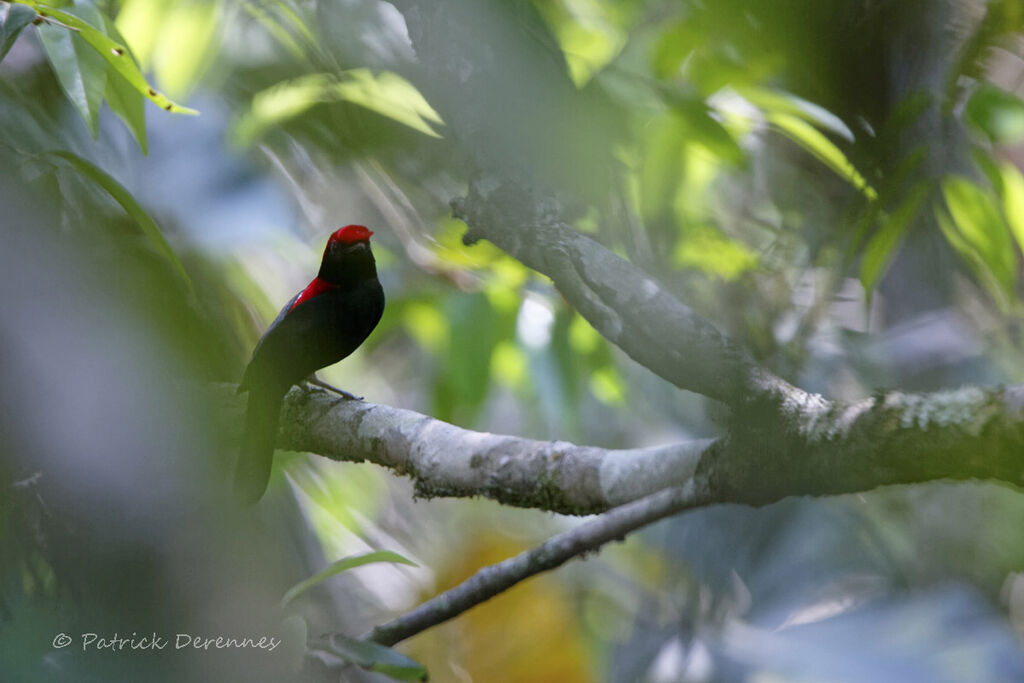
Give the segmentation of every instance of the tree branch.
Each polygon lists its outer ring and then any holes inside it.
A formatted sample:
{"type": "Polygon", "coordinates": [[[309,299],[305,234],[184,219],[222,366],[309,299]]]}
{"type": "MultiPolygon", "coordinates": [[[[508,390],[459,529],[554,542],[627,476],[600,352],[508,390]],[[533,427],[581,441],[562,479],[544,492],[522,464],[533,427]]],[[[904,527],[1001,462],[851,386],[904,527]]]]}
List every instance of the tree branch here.
{"type": "Polygon", "coordinates": [[[704,503],[692,485],[667,489],[609,511],[514,557],[484,568],[459,585],[432,598],[406,614],[376,628],[362,638],[389,646],[450,619],[497,595],[529,577],[558,567],[574,558],[599,549],[606,543],[624,538],[626,534],[664,518],[704,503]]]}
{"type": "MultiPolygon", "coordinates": [[[[342,398],[320,389],[293,389],[285,399],[278,442],[280,448],[314,453],[336,460],[373,462],[413,478],[419,496],[484,496],[505,504],[572,514],[598,513],[671,486],[694,485],[703,501],[766,504],[792,495],[830,495],[871,490],[879,486],[949,479],[988,479],[1024,487],[1024,385],[986,390],[974,388],[928,394],[883,393],[851,404],[838,404],[819,398],[784,401],[781,411],[764,411],[754,402],[744,412],[744,424],[721,439],[638,449],[610,450],[558,441],[549,442],[466,430],[412,411],[342,398]]],[[[235,427],[240,426],[243,398],[234,395],[234,385],[217,385],[227,405],[233,407],[235,427]]]]}
{"type": "MultiPolygon", "coordinates": [[[[600,512],[671,486],[691,482],[703,452],[712,444],[709,439],[658,447],[615,450],[576,445],[565,441],[544,441],[466,430],[415,412],[367,402],[348,400],[318,388],[292,389],[283,405],[278,445],[281,449],[311,452],[339,461],[372,462],[413,478],[417,495],[426,498],[484,496],[505,504],[571,514],[587,514],[600,512]]],[[[234,394],[235,385],[217,385],[233,414],[234,425],[240,425],[244,399],[234,394]]]]}

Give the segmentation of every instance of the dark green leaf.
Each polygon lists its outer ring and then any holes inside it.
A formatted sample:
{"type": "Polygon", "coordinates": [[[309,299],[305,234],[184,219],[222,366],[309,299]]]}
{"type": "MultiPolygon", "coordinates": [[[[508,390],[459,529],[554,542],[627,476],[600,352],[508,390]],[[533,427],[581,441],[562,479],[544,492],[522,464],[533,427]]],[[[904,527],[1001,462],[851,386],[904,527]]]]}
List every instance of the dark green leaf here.
{"type": "Polygon", "coordinates": [[[66,161],[82,175],[97,183],[101,187],[133,218],[147,237],[152,241],[154,245],[168,260],[173,268],[184,281],[187,287],[192,291],[191,280],[177,256],[164,237],[158,225],[138,203],[127,189],[111,176],[97,166],[73,153],[61,149],[48,153],[66,161]]]}
{"type": "Polygon", "coordinates": [[[967,102],[965,113],[967,122],[988,137],[992,142],[1000,144],[1013,144],[1024,141],[1024,100],[1011,93],[991,85],[983,85],[967,102]]]}
{"type": "Polygon", "coordinates": [[[376,551],[367,554],[343,558],[333,563],[313,576],[297,584],[287,591],[281,601],[281,606],[284,607],[296,597],[311,588],[321,583],[328,578],[353,568],[373,563],[384,562],[399,563],[411,566],[418,566],[416,563],[392,551],[376,551]]]}
{"type": "Polygon", "coordinates": [[[98,117],[105,89],[107,67],[103,58],[85,42],[78,34],[63,27],[45,23],[38,27],[42,44],[63,91],[82,116],[94,138],[98,136],[98,117]]]}
{"type": "Polygon", "coordinates": [[[13,45],[21,30],[35,19],[36,15],[35,11],[28,7],[18,4],[0,5],[0,62],[13,45]]]}
{"type": "Polygon", "coordinates": [[[363,641],[338,634],[330,635],[325,649],[346,661],[368,670],[386,675],[396,680],[409,681],[426,681],[428,677],[427,669],[414,660],[392,649],[371,641],[363,641]]]}
{"type": "Polygon", "coordinates": [[[860,277],[862,285],[867,292],[872,292],[887,268],[928,194],[928,187],[924,182],[913,188],[907,197],[892,214],[883,219],[881,227],[867,245],[861,262],[860,277]]]}

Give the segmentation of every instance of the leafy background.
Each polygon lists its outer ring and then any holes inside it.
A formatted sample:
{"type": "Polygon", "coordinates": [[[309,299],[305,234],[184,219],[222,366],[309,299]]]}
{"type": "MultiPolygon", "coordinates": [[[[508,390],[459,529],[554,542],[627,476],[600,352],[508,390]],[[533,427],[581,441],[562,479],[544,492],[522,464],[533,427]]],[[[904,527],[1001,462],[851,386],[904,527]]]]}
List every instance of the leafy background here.
{"type": "MultiPolygon", "coordinates": [[[[418,410],[465,427],[610,447],[639,446],[717,434],[717,408],[665,384],[606,343],[549,284],[486,242],[467,248],[447,208],[473,172],[448,145],[453,133],[415,86],[421,71],[399,10],[383,2],[126,0],[62,5],[0,2],[0,198],[3,209],[0,422],[0,659],[16,679],[222,680],[325,676],[327,663],[303,659],[305,636],[337,631],[353,636],[578,520],[478,501],[414,500],[408,482],[375,469],[279,452],[270,496],[255,512],[234,509],[227,491],[235,437],[204,385],[237,380],[259,332],[314,270],[325,233],[345,223],[369,224],[388,301],[384,319],[366,346],[322,377],[373,401],[418,410]],[[60,633],[278,634],[286,643],[276,652],[86,652],[49,646],[60,633]],[[394,550],[418,565],[373,563],[324,580],[281,607],[285,591],[339,559],[375,550],[394,550]]],[[[579,103],[574,120],[596,122],[583,144],[601,164],[565,168],[558,144],[531,158],[530,143],[558,139],[557,119],[496,120],[497,132],[528,149],[515,162],[582,197],[573,224],[639,264],[752,351],[760,362],[808,389],[852,399],[891,385],[913,390],[1022,381],[1020,268],[1024,229],[1023,7],[1017,2],[681,1],[523,0],[477,4],[513,42],[525,35],[534,55],[476,99],[513,100],[519,71],[539,88],[551,63],[567,73],[579,103]]],[[[441,680],[1013,680],[1024,676],[1023,500],[1017,490],[984,483],[934,484],[819,500],[793,499],[758,510],[724,506],[668,520],[588,561],[536,579],[399,647],[441,680]]],[[[347,669],[345,676],[375,680],[383,675],[347,669]]]]}

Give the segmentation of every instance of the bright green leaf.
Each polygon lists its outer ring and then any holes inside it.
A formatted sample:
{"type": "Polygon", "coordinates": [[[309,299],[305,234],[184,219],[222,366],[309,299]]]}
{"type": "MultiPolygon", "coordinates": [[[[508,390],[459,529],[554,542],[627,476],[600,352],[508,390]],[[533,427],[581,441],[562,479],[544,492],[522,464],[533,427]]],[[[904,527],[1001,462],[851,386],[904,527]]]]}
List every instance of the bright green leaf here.
{"type": "Polygon", "coordinates": [[[76,35],[80,36],[87,43],[139,92],[166,111],[173,113],[190,114],[197,114],[197,111],[177,104],[151,87],[142,74],[124,45],[106,36],[102,31],[71,13],[28,0],[20,0],[25,4],[31,6],[42,16],[50,17],[78,31],[76,35]]]}
{"type": "Polygon", "coordinates": [[[319,102],[347,101],[366,108],[433,137],[440,137],[430,125],[442,123],[441,119],[414,86],[397,74],[385,71],[375,75],[368,69],[352,69],[337,75],[323,73],[310,75],[280,83],[256,94],[249,112],[235,126],[235,137],[238,144],[246,145],[261,137],[267,129],[300,114],[319,102]]]}
{"type": "Polygon", "coordinates": [[[862,285],[867,292],[872,292],[896,253],[912,222],[928,195],[928,186],[922,183],[914,187],[906,198],[893,213],[883,219],[881,227],[866,246],[861,263],[860,278],[862,285]]]}
{"type": "Polygon", "coordinates": [[[622,405],[625,401],[625,387],[621,378],[614,366],[609,365],[596,369],[591,375],[589,385],[592,393],[599,401],[607,405],[622,405]]]}
{"type": "Polygon", "coordinates": [[[965,118],[971,125],[989,138],[992,142],[1000,144],[1013,144],[1024,141],[1024,100],[1012,93],[987,84],[979,88],[968,101],[965,110],[965,118]]]}
{"type": "MultiPolygon", "coordinates": [[[[1009,229],[992,197],[968,178],[960,176],[951,176],[943,180],[942,187],[945,200],[960,239],[953,239],[952,244],[963,252],[970,251],[976,255],[980,263],[992,276],[1005,293],[1011,291],[1016,282],[1016,257],[1013,251],[1009,229]]],[[[947,238],[950,231],[946,230],[947,238]]]]}
{"type": "Polygon", "coordinates": [[[401,681],[426,681],[428,677],[427,669],[414,660],[394,650],[374,642],[355,639],[339,634],[332,634],[328,639],[323,649],[351,663],[368,670],[382,674],[401,681]]]}
{"type": "Polygon", "coordinates": [[[106,101],[112,112],[116,115],[125,123],[143,154],[148,154],[144,99],[121,75],[113,71],[108,74],[106,86],[106,101]]]}
{"type": "Polygon", "coordinates": [[[107,192],[136,222],[144,233],[152,242],[156,248],[169,262],[185,283],[189,291],[193,290],[191,281],[177,255],[169,245],[158,225],[137,202],[128,190],[115,179],[104,171],[90,162],[70,152],[62,150],[56,150],[48,153],[64,160],[84,176],[95,182],[107,192]]]}
{"type": "Polygon", "coordinates": [[[385,562],[405,564],[411,566],[418,566],[416,563],[393,551],[376,551],[367,554],[343,558],[333,563],[313,576],[297,584],[287,591],[281,601],[282,608],[299,595],[335,575],[354,568],[372,563],[385,562]]]}
{"type": "Polygon", "coordinates": [[[203,72],[211,63],[211,54],[214,50],[217,31],[222,23],[220,2],[196,1],[177,2],[171,5],[161,18],[160,38],[152,54],[152,64],[156,79],[173,97],[184,97],[189,93],[203,72]]]}
{"type": "Polygon", "coordinates": [[[861,192],[870,200],[877,200],[877,193],[867,182],[837,146],[829,140],[826,136],[804,120],[790,114],[779,112],[768,112],[766,118],[784,134],[818,159],[861,192]]]}
{"type": "Polygon", "coordinates": [[[1024,251],[1024,177],[1018,168],[1011,163],[1005,162],[1000,165],[1002,185],[1003,213],[1014,236],[1020,248],[1024,251]]]}
{"type": "Polygon", "coordinates": [[[94,138],[98,136],[98,117],[106,85],[107,69],[104,59],[99,55],[76,33],[60,26],[45,23],[39,25],[38,31],[44,50],[64,93],[79,112],[94,138]]]}
{"type": "Polygon", "coordinates": [[[35,11],[23,5],[17,4],[5,4],[0,6],[0,62],[13,45],[21,30],[35,19],[36,15],[35,11]]]}
{"type": "Polygon", "coordinates": [[[673,256],[675,263],[683,267],[695,268],[718,276],[727,281],[733,280],[740,275],[757,266],[758,256],[744,245],[728,238],[714,228],[706,227],[694,230],[678,243],[673,256]]]}
{"type": "MultiPolygon", "coordinates": [[[[145,102],[141,94],[135,90],[127,80],[111,67],[108,67],[107,83],[105,97],[109,107],[126,125],[144,154],[148,152],[147,136],[145,120],[145,102]]],[[[103,16],[103,26],[108,35],[112,36],[120,42],[125,42],[113,22],[103,16]]]]}
{"type": "Polygon", "coordinates": [[[786,92],[752,86],[738,88],[738,93],[749,102],[767,113],[780,113],[797,117],[840,136],[852,143],[854,135],[847,125],[837,116],[818,105],[786,92]]]}

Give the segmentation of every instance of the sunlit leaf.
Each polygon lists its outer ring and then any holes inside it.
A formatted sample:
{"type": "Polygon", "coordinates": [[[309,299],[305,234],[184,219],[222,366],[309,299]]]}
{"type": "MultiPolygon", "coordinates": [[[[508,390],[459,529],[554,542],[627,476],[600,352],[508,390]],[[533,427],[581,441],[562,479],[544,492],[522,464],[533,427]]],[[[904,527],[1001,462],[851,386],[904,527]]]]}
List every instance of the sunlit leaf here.
{"type": "Polygon", "coordinates": [[[33,21],[36,16],[35,11],[28,7],[18,4],[2,4],[0,8],[0,62],[13,45],[22,29],[33,21]]]}
{"type": "Polygon", "coordinates": [[[685,140],[684,127],[680,118],[671,114],[665,114],[652,122],[648,127],[645,140],[645,151],[640,174],[639,191],[640,208],[643,216],[648,220],[655,220],[667,212],[671,205],[671,201],[677,187],[681,181],[683,145],[685,140]]]}
{"type": "Polygon", "coordinates": [[[1011,163],[1005,162],[999,166],[1001,172],[1002,184],[1003,213],[1019,247],[1024,251],[1024,177],[1018,168],[1011,163]]]}
{"type": "Polygon", "coordinates": [[[918,213],[928,195],[928,186],[923,183],[916,186],[896,210],[882,220],[882,225],[866,246],[861,262],[860,279],[865,291],[872,292],[895,255],[913,220],[918,213]]]}
{"type": "Polygon", "coordinates": [[[698,98],[686,98],[672,102],[673,110],[680,116],[687,142],[703,147],[717,158],[729,164],[740,165],[745,161],[744,153],[730,133],[721,123],[711,116],[711,111],[705,102],[698,98]]]}
{"type": "Polygon", "coordinates": [[[668,78],[678,75],[681,66],[687,57],[705,38],[696,22],[686,20],[674,23],[661,35],[654,47],[651,58],[656,74],[661,78],[668,78]]]}
{"type": "Polygon", "coordinates": [[[961,176],[951,176],[944,179],[942,185],[943,193],[955,230],[944,229],[944,233],[962,253],[972,253],[978,258],[975,262],[991,275],[1000,288],[1005,292],[1011,291],[1016,282],[1016,257],[1013,251],[1010,232],[993,198],[981,188],[969,179],[961,176]]]}
{"type": "Polygon", "coordinates": [[[626,33],[612,21],[612,6],[592,0],[563,0],[559,2],[538,3],[537,7],[546,18],[565,56],[570,75],[577,87],[583,87],[594,74],[608,64],[622,49],[626,43],[626,33]]]}
{"type": "Polygon", "coordinates": [[[614,366],[609,365],[597,369],[591,374],[589,387],[592,393],[599,401],[608,405],[620,405],[624,403],[626,395],[622,379],[614,366]]]}
{"type": "Polygon", "coordinates": [[[503,340],[495,346],[491,360],[491,373],[496,380],[509,387],[514,388],[523,386],[527,376],[527,359],[522,349],[510,340],[503,340]]]}
{"type": "Polygon", "coordinates": [[[298,583],[287,591],[283,597],[281,603],[282,608],[304,592],[318,585],[328,578],[351,569],[369,564],[382,562],[403,564],[416,567],[416,563],[393,551],[376,551],[365,554],[343,558],[333,563],[310,578],[298,583]]]}
{"type": "MultiPolygon", "coordinates": [[[[39,25],[38,32],[46,55],[66,96],[79,112],[94,138],[98,136],[98,117],[106,85],[107,73],[107,65],[104,59],[87,43],[80,36],[64,27],[44,23],[39,25]]],[[[81,9],[96,11],[89,6],[81,9]]]]}
{"type": "Polygon", "coordinates": [[[428,677],[427,669],[412,659],[394,650],[374,642],[355,639],[339,634],[332,634],[322,648],[346,661],[368,670],[385,675],[395,680],[408,681],[426,681],[428,677]]]}
{"type": "Polygon", "coordinates": [[[583,316],[578,314],[573,316],[568,329],[568,338],[573,351],[579,354],[591,353],[597,349],[601,341],[601,336],[583,316]]]}
{"type": "Polygon", "coordinates": [[[784,134],[821,161],[841,177],[863,193],[867,199],[874,200],[878,197],[877,193],[866,181],[838,147],[823,134],[805,121],[793,115],[779,112],[771,112],[765,117],[784,134]]]}
{"type": "MultiPolygon", "coordinates": [[[[145,115],[145,101],[142,96],[121,74],[111,67],[108,68],[105,98],[109,107],[126,125],[138,144],[143,154],[147,154],[148,150],[145,115]]],[[[120,42],[124,42],[123,37],[119,34],[115,25],[107,18],[103,16],[103,25],[107,33],[120,42]]]]}
{"type": "Polygon", "coordinates": [[[77,30],[76,34],[82,38],[140,93],[168,112],[187,114],[197,114],[197,111],[177,104],[150,86],[131,57],[125,45],[106,36],[101,30],[72,14],[40,3],[27,0],[20,0],[31,6],[42,16],[51,17],[77,30]]]}
{"type": "Polygon", "coordinates": [[[314,105],[323,102],[346,101],[359,105],[433,137],[439,137],[430,124],[441,124],[441,119],[414,86],[396,74],[387,71],[376,74],[367,69],[354,69],[337,74],[313,74],[281,83],[255,94],[250,110],[235,126],[235,137],[238,144],[247,145],[261,137],[269,127],[279,124],[304,112],[314,105]]]}
{"type": "Polygon", "coordinates": [[[439,353],[447,347],[449,339],[449,331],[447,322],[436,306],[428,303],[411,302],[404,307],[402,317],[406,330],[422,347],[435,353],[439,353]]]}
{"type": "Polygon", "coordinates": [[[128,190],[111,176],[97,166],[73,153],[62,150],[56,150],[49,153],[66,161],[80,173],[104,189],[135,221],[143,232],[151,241],[155,247],[168,261],[184,282],[190,291],[192,291],[191,280],[177,256],[166,240],[159,226],[137,202],[128,190]]]}
{"type": "Polygon", "coordinates": [[[673,255],[674,262],[682,267],[695,268],[718,276],[727,282],[756,267],[758,261],[757,255],[741,243],[729,239],[713,228],[707,227],[694,231],[679,242],[673,255]]]}
{"type": "Polygon", "coordinates": [[[830,112],[825,108],[794,95],[783,91],[751,86],[738,88],[738,93],[749,102],[767,113],[777,113],[791,115],[804,120],[820,128],[831,132],[851,142],[854,140],[854,135],[847,125],[837,116],[830,112]]]}
{"type": "Polygon", "coordinates": [[[979,88],[968,101],[965,110],[965,117],[968,123],[988,137],[992,142],[1000,144],[1013,144],[1024,141],[1024,100],[1014,94],[991,85],[986,84],[979,88]]]}
{"type": "Polygon", "coordinates": [[[174,0],[123,0],[115,20],[115,24],[120,33],[124,35],[128,45],[131,49],[134,57],[145,71],[151,68],[152,56],[158,43],[162,27],[166,25],[164,18],[166,13],[172,6],[174,0]]]}
{"type": "Polygon", "coordinates": [[[201,75],[211,63],[211,54],[214,49],[217,32],[223,20],[221,16],[221,3],[207,0],[175,2],[162,16],[159,37],[152,54],[152,65],[156,78],[173,97],[184,98],[192,89],[201,75]]]}

